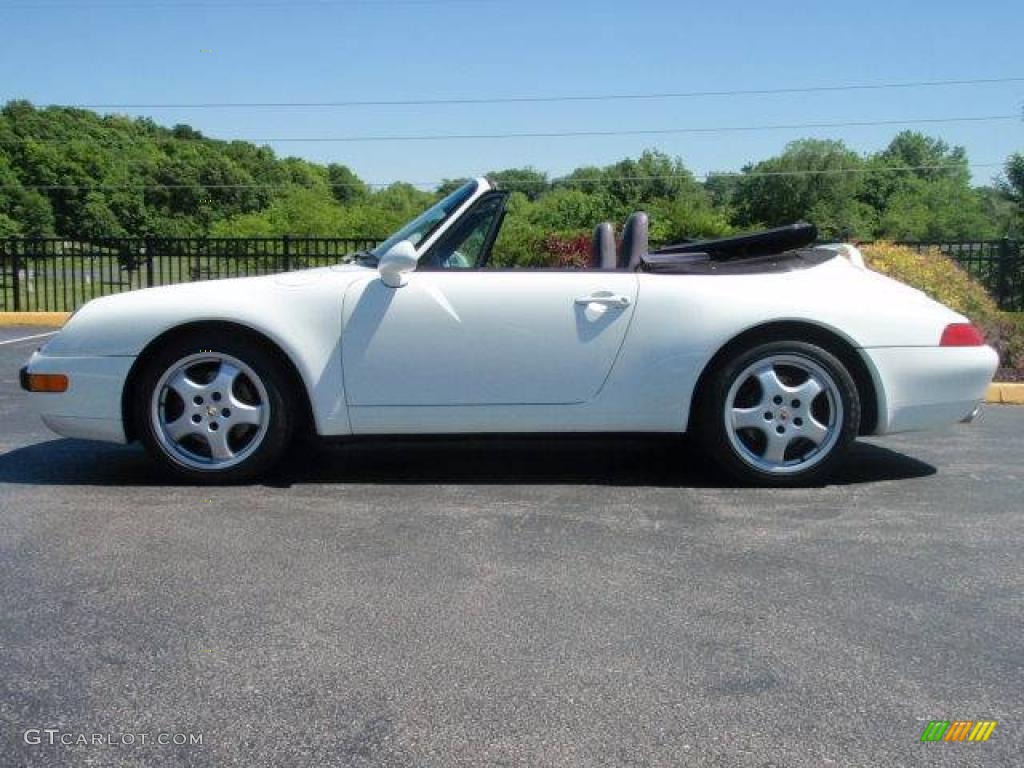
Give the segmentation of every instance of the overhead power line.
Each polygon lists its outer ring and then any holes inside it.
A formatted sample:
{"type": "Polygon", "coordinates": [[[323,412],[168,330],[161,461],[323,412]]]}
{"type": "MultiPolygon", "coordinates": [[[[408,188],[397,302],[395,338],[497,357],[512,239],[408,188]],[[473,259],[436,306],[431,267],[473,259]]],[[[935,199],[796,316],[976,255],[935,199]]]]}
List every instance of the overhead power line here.
{"type": "MultiPolygon", "coordinates": [[[[820,176],[854,174],[873,174],[877,173],[952,170],[966,168],[1001,167],[1005,164],[997,161],[989,163],[958,163],[904,166],[814,169],[806,169],[782,171],[714,171],[703,174],[695,174],[693,178],[704,180],[714,177],[740,177],[744,178],[757,177],[798,176],[820,176]]],[[[611,180],[593,179],[597,182],[613,183],[617,181],[639,181],[681,179],[687,176],[678,174],[665,176],[643,176],[621,177],[611,180]]],[[[565,177],[560,179],[555,179],[551,183],[587,183],[589,180],[565,177]]],[[[530,184],[535,182],[511,180],[501,184],[530,184]]]]}
{"type": "Polygon", "coordinates": [[[87,139],[25,138],[1,141],[0,143],[90,143],[101,145],[123,146],[135,143],[164,142],[241,141],[256,144],[287,143],[353,143],[376,142],[419,142],[465,140],[499,140],[529,138],[552,138],[706,134],[806,129],[820,129],[963,123],[1020,121],[1021,115],[1008,115],[966,116],[934,118],[913,118],[861,121],[794,123],[735,126],[653,128],[598,130],[576,130],[496,133],[374,135],[292,137],[236,137],[232,139],[203,138],[147,137],[106,142],[98,142],[87,139]]]}
{"type": "Polygon", "coordinates": [[[1024,77],[1006,77],[874,83],[857,83],[753,89],[707,90],[668,92],[583,94],[489,97],[447,97],[423,99],[347,100],[278,102],[121,103],[81,103],[67,106],[88,109],[193,109],[328,108],[412,106],[513,104],[532,103],[627,101],[680,99],[704,97],[728,97],[906,89],[1018,83],[1024,82],[1024,77]]]}
{"type": "Polygon", "coordinates": [[[189,10],[198,9],[215,10],[221,8],[244,8],[251,10],[288,8],[304,6],[343,9],[347,7],[432,6],[439,5],[488,5],[506,3],[510,0],[273,0],[266,2],[247,0],[229,0],[222,2],[211,0],[187,0],[183,2],[169,2],[165,0],[147,3],[131,2],[103,2],[85,3],[74,0],[70,2],[45,2],[0,4],[0,10],[51,10],[73,9],[85,11],[108,9],[120,9],[142,11],[148,10],[183,9],[189,10]]]}
{"type": "Polygon", "coordinates": [[[335,142],[340,143],[469,140],[497,140],[527,138],[562,138],[726,133],[802,129],[820,129],[925,124],[944,124],[960,122],[1020,121],[1021,115],[1004,115],[976,116],[868,121],[797,123],[738,126],[688,127],[637,129],[540,131],[530,132],[401,135],[366,135],[327,137],[286,137],[262,139],[242,139],[253,143],[314,142],[335,142]]]}
{"type": "MultiPolygon", "coordinates": [[[[627,181],[668,181],[694,179],[705,180],[716,177],[750,178],[788,176],[827,176],[831,175],[900,173],[920,171],[1002,167],[1002,162],[941,164],[872,168],[822,169],[818,170],[710,172],[705,174],[684,174],[629,176],[613,178],[581,178],[561,177],[548,180],[545,184],[552,186],[576,184],[609,185],[627,181]]],[[[275,184],[260,183],[238,184],[119,184],[77,185],[0,185],[0,189],[28,189],[41,191],[126,190],[169,189],[189,189],[200,188],[205,190],[268,189],[294,188],[299,185],[279,183],[275,184]]],[[[345,188],[362,186],[381,189],[405,182],[365,182],[354,181],[348,182],[323,184],[327,188],[345,188]]],[[[460,179],[445,179],[429,182],[413,182],[409,185],[420,188],[434,188],[460,179]]],[[[533,186],[543,182],[522,180],[500,181],[500,187],[533,186]]]]}

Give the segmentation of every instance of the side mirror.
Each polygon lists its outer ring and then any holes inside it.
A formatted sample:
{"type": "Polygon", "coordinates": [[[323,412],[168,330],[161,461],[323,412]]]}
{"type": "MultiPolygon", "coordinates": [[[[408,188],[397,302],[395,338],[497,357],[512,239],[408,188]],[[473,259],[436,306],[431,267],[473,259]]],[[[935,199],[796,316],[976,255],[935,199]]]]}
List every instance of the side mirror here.
{"type": "Polygon", "coordinates": [[[393,288],[398,288],[408,283],[408,274],[416,269],[418,261],[415,248],[412,243],[407,240],[403,240],[395,245],[380,258],[378,269],[383,283],[387,286],[393,288]]]}

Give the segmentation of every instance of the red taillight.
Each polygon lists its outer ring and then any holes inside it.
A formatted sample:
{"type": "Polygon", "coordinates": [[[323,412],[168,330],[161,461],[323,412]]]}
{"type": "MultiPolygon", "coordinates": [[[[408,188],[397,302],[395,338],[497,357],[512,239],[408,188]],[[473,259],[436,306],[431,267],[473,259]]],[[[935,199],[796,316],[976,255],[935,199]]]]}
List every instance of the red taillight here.
{"type": "Polygon", "coordinates": [[[984,335],[981,330],[969,323],[956,323],[948,325],[944,330],[940,342],[940,346],[947,347],[967,347],[980,346],[984,345],[985,341],[984,335]]]}

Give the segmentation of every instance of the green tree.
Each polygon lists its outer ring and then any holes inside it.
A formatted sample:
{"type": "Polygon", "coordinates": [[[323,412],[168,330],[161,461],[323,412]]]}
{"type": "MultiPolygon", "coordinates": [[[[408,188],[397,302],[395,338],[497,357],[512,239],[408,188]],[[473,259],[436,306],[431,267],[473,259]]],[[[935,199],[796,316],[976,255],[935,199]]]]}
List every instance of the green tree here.
{"type": "Polygon", "coordinates": [[[603,190],[587,192],[580,189],[560,188],[542,196],[537,202],[525,208],[527,219],[532,225],[549,232],[560,231],[573,231],[593,229],[600,222],[612,218],[616,206],[614,200],[603,190]]]}
{"type": "Polygon", "coordinates": [[[650,206],[651,224],[651,239],[656,242],[681,242],[689,240],[721,237],[732,233],[733,229],[726,209],[715,207],[706,194],[693,194],[669,200],[657,200],[650,206]]]}
{"type": "Polygon", "coordinates": [[[1005,191],[1008,197],[1019,205],[1024,206],[1024,153],[1016,153],[1008,159],[1005,168],[1005,177],[1001,184],[1002,189],[1005,191]]]}
{"type": "Polygon", "coordinates": [[[951,180],[963,187],[969,187],[970,176],[965,149],[961,147],[951,147],[943,140],[912,131],[903,131],[896,136],[885,149],[869,157],[866,166],[871,171],[869,183],[864,186],[863,199],[879,211],[883,211],[892,197],[899,192],[920,181],[936,181],[951,180]]]}
{"type": "Polygon", "coordinates": [[[997,188],[1008,202],[1016,207],[1016,216],[1012,221],[1011,226],[1015,233],[1024,230],[1024,153],[1016,153],[1007,160],[1004,170],[1004,175],[997,184],[997,188]]]}
{"type": "Polygon", "coordinates": [[[997,227],[987,215],[983,196],[971,187],[967,156],[963,147],[952,147],[942,140],[912,131],[904,131],[897,135],[886,149],[869,157],[866,164],[869,171],[861,198],[875,209],[879,222],[875,235],[887,238],[922,239],[977,238],[993,236],[997,227]]]}
{"type": "Polygon", "coordinates": [[[922,179],[917,178],[904,181],[889,200],[886,209],[882,212],[878,232],[884,238],[894,240],[920,240],[975,239],[993,237],[996,233],[994,223],[985,216],[981,194],[954,178],[922,179]]]}
{"type": "Polygon", "coordinates": [[[314,190],[295,188],[275,200],[265,211],[240,215],[214,224],[212,232],[217,236],[235,236],[256,237],[289,234],[299,236],[328,236],[344,234],[341,224],[341,209],[333,200],[314,190]]]}
{"type": "Polygon", "coordinates": [[[1002,189],[997,185],[978,188],[975,191],[979,199],[983,217],[993,229],[997,236],[1020,238],[1024,232],[1024,214],[1021,207],[1002,189]]]}
{"type": "Polygon", "coordinates": [[[702,189],[680,158],[675,158],[656,150],[645,150],[638,159],[625,159],[604,168],[585,167],[576,170],[564,178],[559,184],[591,194],[606,193],[615,202],[618,218],[624,218],[633,212],[649,206],[652,201],[660,199],[670,200],[701,193],[702,189]]]}
{"type": "Polygon", "coordinates": [[[117,218],[111,210],[104,195],[99,192],[91,191],[86,194],[80,207],[80,217],[77,224],[78,231],[87,238],[101,238],[105,236],[123,236],[125,232],[117,218]]]}
{"type": "Polygon", "coordinates": [[[352,171],[346,166],[333,163],[327,166],[327,176],[332,195],[337,202],[345,204],[365,199],[369,193],[369,187],[352,171]]]}
{"type": "Polygon", "coordinates": [[[551,189],[548,175],[531,167],[524,167],[493,171],[486,177],[509,191],[517,191],[523,194],[529,201],[535,201],[551,189]]]}
{"type": "Polygon", "coordinates": [[[20,234],[33,235],[43,235],[52,234],[54,230],[54,216],[48,200],[37,191],[25,189],[21,184],[9,162],[4,156],[0,154],[0,236],[20,234]]]}
{"type": "Polygon", "coordinates": [[[806,219],[816,225],[823,236],[843,238],[854,236],[868,237],[872,234],[876,213],[861,198],[864,182],[864,160],[841,141],[808,139],[790,143],[781,155],[743,168],[743,174],[737,181],[734,194],[735,224],[745,228],[760,226],[780,226],[806,219]]]}
{"type": "MultiPolygon", "coordinates": [[[[278,158],[271,148],[240,141],[218,141],[187,125],[163,127],[151,120],[58,107],[36,108],[27,101],[13,101],[0,108],[0,234],[22,233],[96,237],[120,233],[194,236],[205,233],[316,234],[383,236],[462,182],[451,179],[430,193],[402,183],[374,191],[344,164],[321,165],[298,158],[278,158]]],[[[544,259],[536,245],[550,232],[577,239],[605,219],[620,227],[630,213],[643,208],[652,215],[652,239],[664,241],[717,236],[732,230],[811,219],[827,237],[880,235],[911,238],[974,238],[1020,232],[1024,223],[1024,155],[1010,157],[1004,177],[994,188],[972,189],[964,150],[915,132],[902,132],[882,151],[863,158],[838,141],[796,141],[778,156],[747,167],[742,175],[713,177],[701,185],[680,159],[655,150],[602,167],[582,166],[558,181],[531,167],[496,170],[490,176],[514,193],[508,220],[509,259],[544,259]]]]}
{"type": "Polygon", "coordinates": [[[372,198],[372,203],[383,210],[396,213],[407,218],[416,215],[438,199],[437,195],[420,190],[411,184],[398,182],[390,185],[374,194],[372,198]]]}

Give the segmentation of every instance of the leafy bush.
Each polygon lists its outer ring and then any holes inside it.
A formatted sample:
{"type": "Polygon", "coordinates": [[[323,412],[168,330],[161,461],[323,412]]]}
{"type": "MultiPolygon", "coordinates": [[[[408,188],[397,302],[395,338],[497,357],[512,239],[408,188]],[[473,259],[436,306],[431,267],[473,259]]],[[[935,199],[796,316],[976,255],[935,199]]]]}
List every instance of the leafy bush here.
{"type": "Polygon", "coordinates": [[[888,243],[877,243],[863,248],[867,264],[874,270],[905,283],[922,291],[932,298],[963,314],[984,331],[987,340],[999,351],[1003,366],[1014,368],[1024,368],[1024,326],[1010,320],[1005,313],[1000,312],[996,304],[981,285],[974,280],[954,261],[935,249],[919,252],[913,249],[888,243]]]}
{"type": "Polygon", "coordinates": [[[550,256],[550,265],[559,268],[584,268],[589,261],[592,247],[591,238],[584,234],[573,236],[562,236],[553,234],[546,237],[543,243],[543,251],[550,256]]]}
{"type": "Polygon", "coordinates": [[[491,265],[495,267],[538,267],[547,266],[546,257],[542,250],[543,232],[532,226],[527,219],[527,214],[532,205],[524,193],[514,192],[510,197],[507,206],[507,214],[492,251],[491,265]]]}
{"type": "Polygon", "coordinates": [[[1006,367],[1013,370],[1013,376],[1006,376],[1006,371],[1002,372],[1001,379],[1024,382],[1024,312],[1011,313],[1003,312],[1003,318],[1007,339],[1006,346],[1008,347],[1006,367]]]}

